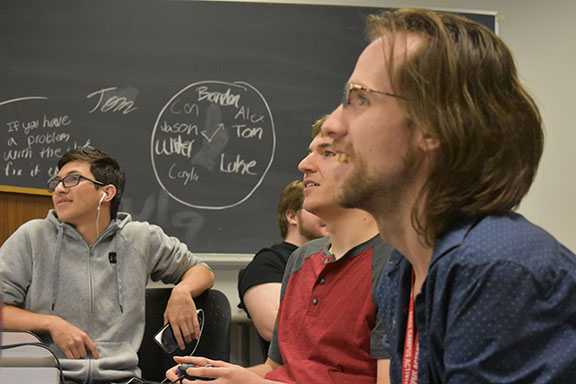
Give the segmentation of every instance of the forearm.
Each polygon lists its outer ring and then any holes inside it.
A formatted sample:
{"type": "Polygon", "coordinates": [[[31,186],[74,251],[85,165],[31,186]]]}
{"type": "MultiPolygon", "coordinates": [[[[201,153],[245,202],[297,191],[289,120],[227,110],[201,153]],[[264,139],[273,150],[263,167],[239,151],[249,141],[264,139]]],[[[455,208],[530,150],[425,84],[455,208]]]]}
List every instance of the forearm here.
{"type": "Polygon", "coordinates": [[[4,329],[28,331],[42,333],[50,333],[55,343],[65,355],[68,358],[73,359],[84,358],[90,353],[95,359],[99,358],[99,353],[95,344],[85,332],[77,328],[58,316],[34,313],[14,306],[5,306],[2,313],[4,329]]]}
{"type": "Polygon", "coordinates": [[[214,273],[208,268],[200,264],[189,269],[183,276],[180,282],[174,288],[176,290],[189,293],[192,297],[196,297],[212,287],[214,282],[214,273]]]}
{"type": "Polygon", "coordinates": [[[268,373],[281,366],[269,358],[267,358],[265,362],[262,364],[257,365],[250,367],[246,368],[250,371],[254,373],[263,378],[268,373]]]}
{"type": "Polygon", "coordinates": [[[16,330],[38,332],[51,332],[53,323],[58,319],[56,316],[43,314],[34,313],[14,306],[7,305],[3,307],[2,318],[3,327],[8,330],[16,330]]]}
{"type": "Polygon", "coordinates": [[[377,384],[389,384],[390,382],[390,360],[388,359],[380,359],[378,360],[377,361],[377,384]]]}

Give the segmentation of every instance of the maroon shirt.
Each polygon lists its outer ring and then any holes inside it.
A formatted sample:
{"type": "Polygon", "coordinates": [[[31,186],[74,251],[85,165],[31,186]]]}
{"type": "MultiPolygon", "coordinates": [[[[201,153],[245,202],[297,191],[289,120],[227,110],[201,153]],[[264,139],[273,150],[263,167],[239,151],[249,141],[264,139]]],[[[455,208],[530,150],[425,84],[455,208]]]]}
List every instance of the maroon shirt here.
{"type": "Polygon", "coordinates": [[[288,263],[283,283],[280,308],[269,357],[283,366],[267,374],[266,378],[288,383],[375,383],[377,375],[377,359],[389,358],[382,344],[384,332],[377,305],[377,288],[379,279],[392,249],[377,236],[355,247],[337,261],[328,251],[330,238],[317,239],[307,243],[294,252],[288,263]]]}

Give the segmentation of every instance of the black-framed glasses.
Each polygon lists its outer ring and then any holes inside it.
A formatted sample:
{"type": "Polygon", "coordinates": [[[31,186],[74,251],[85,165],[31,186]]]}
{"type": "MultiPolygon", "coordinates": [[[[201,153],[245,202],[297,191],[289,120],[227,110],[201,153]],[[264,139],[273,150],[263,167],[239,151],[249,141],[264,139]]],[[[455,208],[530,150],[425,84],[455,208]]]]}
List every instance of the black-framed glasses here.
{"type": "Polygon", "coordinates": [[[97,185],[104,186],[106,185],[99,181],[91,179],[87,177],[77,174],[72,174],[60,179],[58,178],[54,178],[48,181],[47,188],[50,193],[54,192],[60,182],[62,182],[64,188],[69,188],[74,187],[78,185],[82,179],[87,180],[97,185]]]}
{"type": "Polygon", "coordinates": [[[406,97],[389,92],[387,92],[371,89],[367,87],[358,84],[352,83],[346,83],[344,89],[342,100],[342,104],[345,109],[350,103],[350,96],[352,91],[363,91],[373,93],[382,94],[388,96],[402,99],[407,101],[406,97]]]}

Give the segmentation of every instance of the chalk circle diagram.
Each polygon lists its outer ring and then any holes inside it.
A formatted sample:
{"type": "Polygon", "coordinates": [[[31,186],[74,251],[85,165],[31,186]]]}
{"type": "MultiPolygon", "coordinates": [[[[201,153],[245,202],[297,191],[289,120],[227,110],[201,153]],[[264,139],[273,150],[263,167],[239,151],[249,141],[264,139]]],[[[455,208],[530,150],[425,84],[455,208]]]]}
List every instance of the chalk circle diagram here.
{"type": "Polygon", "coordinates": [[[188,85],[173,96],[162,109],[156,121],[151,138],[151,159],[156,180],[162,189],[173,199],[184,205],[200,209],[219,210],[233,207],[243,203],[255,192],[264,179],[274,159],[276,140],[275,127],[270,109],[263,95],[253,86],[245,82],[202,81],[188,85]]]}

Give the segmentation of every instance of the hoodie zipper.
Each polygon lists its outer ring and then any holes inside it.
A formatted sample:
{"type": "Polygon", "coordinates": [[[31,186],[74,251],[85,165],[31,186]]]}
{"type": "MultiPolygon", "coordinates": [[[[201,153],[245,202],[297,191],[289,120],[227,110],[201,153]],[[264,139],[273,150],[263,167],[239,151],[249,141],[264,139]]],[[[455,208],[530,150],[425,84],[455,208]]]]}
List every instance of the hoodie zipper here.
{"type": "MultiPolygon", "coordinates": [[[[93,277],[93,256],[94,254],[93,249],[98,241],[98,238],[95,243],[90,247],[89,258],[89,283],[90,305],[90,315],[89,330],[88,334],[90,338],[94,341],[94,311],[95,313],[94,304],[93,277]]],[[[92,353],[89,353],[88,366],[88,370],[87,383],[90,383],[92,379],[92,370],[93,358],[92,353]]]]}

